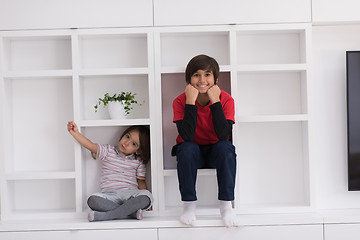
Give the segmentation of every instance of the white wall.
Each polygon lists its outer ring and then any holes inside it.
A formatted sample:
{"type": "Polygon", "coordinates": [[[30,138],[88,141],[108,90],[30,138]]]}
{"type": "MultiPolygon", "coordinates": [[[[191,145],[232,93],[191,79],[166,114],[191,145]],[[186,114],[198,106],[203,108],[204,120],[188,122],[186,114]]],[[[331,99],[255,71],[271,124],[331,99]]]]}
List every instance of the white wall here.
{"type": "Polygon", "coordinates": [[[346,64],[345,55],[347,50],[360,50],[360,25],[340,25],[336,26],[313,26],[313,73],[314,89],[313,96],[314,102],[313,106],[314,120],[314,145],[317,187],[316,191],[318,208],[360,208],[360,192],[351,192],[347,191],[347,134],[346,89],[346,64]]]}
{"type": "Polygon", "coordinates": [[[0,30],[23,29],[42,29],[65,28],[85,28],[143,26],[153,26],[152,0],[86,0],[4,0],[0,0],[0,30]]]}
{"type": "Polygon", "coordinates": [[[359,12],[360,6],[360,0],[312,0],[312,21],[315,23],[338,22],[360,21],[360,16],[359,12]]]}
{"type": "Polygon", "coordinates": [[[217,0],[158,0],[154,0],[154,26],[175,25],[193,25],[216,24],[233,24],[256,23],[270,23],[301,22],[311,22],[311,0],[248,0],[246,1],[232,0],[221,1],[217,0]]]}

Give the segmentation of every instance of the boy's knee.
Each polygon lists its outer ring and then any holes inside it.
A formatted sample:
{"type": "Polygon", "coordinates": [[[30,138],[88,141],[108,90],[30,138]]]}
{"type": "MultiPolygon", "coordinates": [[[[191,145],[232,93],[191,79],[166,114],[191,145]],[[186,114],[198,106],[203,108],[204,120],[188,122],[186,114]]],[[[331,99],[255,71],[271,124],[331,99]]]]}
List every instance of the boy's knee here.
{"type": "Polygon", "coordinates": [[[194,150],[199,149],[198,143],[197,145],[195,142],[184,142],[182,143],[178,146],[179,151],[180,150],[194,150]]]}
{"type": "Polygon", "coordinates": [[[233,144],[229,141],[228,140],[224,140],[222,141],[218,141],[218,142],[214,144],[213,149],[214,152],[217,153],[224,155],[225,154],[235,154],[235,148],[233,144]]]}
{"type": "Polygon", "coordinates": [[[196,156],[199,154],[200,150],[199,145],[193,142],[184,142],[178,146],[177,153],[176,155],[181,158],[184,157],[189,157],[196,156]]]}

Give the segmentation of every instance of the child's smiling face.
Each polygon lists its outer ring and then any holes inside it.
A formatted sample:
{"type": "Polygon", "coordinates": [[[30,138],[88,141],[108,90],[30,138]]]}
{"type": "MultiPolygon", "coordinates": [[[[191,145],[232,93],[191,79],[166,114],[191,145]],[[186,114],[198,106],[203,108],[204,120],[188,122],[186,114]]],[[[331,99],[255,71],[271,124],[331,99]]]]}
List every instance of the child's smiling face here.
{"type": "Polygon", "coordinates": [[[139,136],[139,132],[137,131],[131,131],[123,136],[120,140],[119,143],[119,150],[126,155],[129,155],[134,153],[139,154],[140,143],[139,136]]]}
{"type": "Polygon", "coordinates": [[[207,90],[212,87],[215,83],[214,75],[213,75],[212,71],[208,70],[197,70],[191,77],[191,79],[190,84],[196,88],[199,92],[200,93],[207,93],[207,90]]]}

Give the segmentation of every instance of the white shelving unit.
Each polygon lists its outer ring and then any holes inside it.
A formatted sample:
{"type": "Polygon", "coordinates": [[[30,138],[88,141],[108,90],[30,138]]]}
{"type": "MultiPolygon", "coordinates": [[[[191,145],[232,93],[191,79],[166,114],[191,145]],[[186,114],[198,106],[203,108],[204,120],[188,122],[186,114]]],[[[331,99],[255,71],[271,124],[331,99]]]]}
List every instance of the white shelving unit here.
{"type": "MultiPolygon", "coordinates": [[[[176,159],[170,155],[171,148],[174,144],[177,133],[175,125],[172,121],[172,100],[184,90],[186,84],[183,72],[188,61],[194,56],[200,54],[207,54],[218,60],[221,70],[219,79],[221,87],[232,94],[236,103],[236,122],[233,133],[233,142],[237,148],[238,162],[235,208],[238,214],[246,213],[307,211],[313,207],[312,188],[310,184],[311,173],[309,153],[309,119],[308,104],[309,66],[311,46],[310,25],[304,24],[294,24],[290,25],[268,25],[226,26],[158,28],[155,34],[155,72],[156,85],[162,87],[162,92],[158,94],[157,104],[162,107],[162,130],[163,142],[163,162],[159,164],[159,171],[163,173],[159,180],[159,192],[160,212],[166,215],[178,214],[182,209],[177,184],[176,159]]],[[[214,214],[218,213],[216,171],[200,170],[197,185],[199,214],[214,214]]]]}
{"type": "Polygon", "coordinates": [[[310,184],[312,178],[309,143],[311,125],[309,111],[310,80],[311,32],[310,25],[287,25],[257,26],[251,29],[247,26],[236,26],[236,66],[235,85],[237,116],[237,123],[234,128],[234,141],[238,151],[238,182],[236,208],[238,213],[255,212],[281,212],[310,211],[314,206],[313,184],[310,184]]]}
{"type": "MultiPolygon", "coordinates": [[[[91,159],[88,153],[77,144],[66,131],[66,123],[70,120],[75,120],[83,133],[95,142],[116,144],[123,130],[129,125],[148,125],[153,133],[151,113],[154,106],[150,97],[154,87],[153,38],[151,30],[140,29],[72,30],[65,31],[61,30],[2,32],[0,49],[2,62],[1,79],[2,124],[4,147],[4,152],[1,157],[1,220],[35,218],[74,218],[86,216],[87,212],[86,198],[92,193],[98,191],[99,163],[91,159]],[[135,107],[129,118],[124,120],[110,120],[107,111],[101,107],[96,114],[93,107],[105,92],[116,93],[122,91],[131,91],[137,94],[137,99],[141,106],[135,107]]],[[[155,194],[157,185],[152,179],[150,168],[148,184],[155,194]]],[[[156,143],[152,147],[152,152],[155,152],[156,143]]],[[[156,166],[155,162],[148,167],[156,166]]],[[[154,212],[158,211],[155,205],[154,212]]]]}
{"type": "MultiPolygon", "coordinates": [[[[236,213],[276,213],[309,211],[313,206],[313,191],[310,142],[311,136],[311,119],[309,108],[311,84],[310,78],[311,24],[268,24],[264,25],[246,25],[126,28],[120,29],[85,29],[0,32],[0,109],[1,113],[0,166],[1,219],[82,218],[88,213],[86,199],[92,193],[98,191],[99,162],[93,160],[88,152],[79,146],[66,131],[67,120],[75,120],[83,133],[95,142],[116,144],[122,131],[129,125],[149,125],[151,132],[151,163],[148,168],[148,184],[156,200],[153,211],[146,213],[155,216],[177,215],[182,211],[176,173],[176,158],[169,156],[177,134],[176,127],[172,120],[172,100],[185,90],[184,70],[188,61],[197,54],[207,54],[218,60],[221,70],[219,86],[233,95],[236,103],[236,121],[233,132],[233,142],[237,149],[238,161],[235,207],[236,213]],[[106,92],[131,91],[137,93],[137,99],[142,105],[135,108],[130,117],[124,120],[110,120],[107,112],[101,108],[95,114],[93,105],[106,92]]],[[[211,169],[199,170],[198,185],[198,211],[200,215],[218,214],[216,173],[211,169]]]]}

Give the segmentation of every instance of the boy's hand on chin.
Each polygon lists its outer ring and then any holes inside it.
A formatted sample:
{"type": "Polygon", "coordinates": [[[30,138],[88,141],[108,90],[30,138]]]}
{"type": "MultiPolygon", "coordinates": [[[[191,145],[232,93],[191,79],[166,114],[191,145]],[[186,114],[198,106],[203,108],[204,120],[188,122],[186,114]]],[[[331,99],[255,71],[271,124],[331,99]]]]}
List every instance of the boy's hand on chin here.
{"type": "Polygon", "coordinates": [[[219,87],[217,86],[219,85],[213,85],[212,87],[208,89],[207,93],[212,104],[213,104],[220,101],[220,97],[221,91],[219,87]]]}

